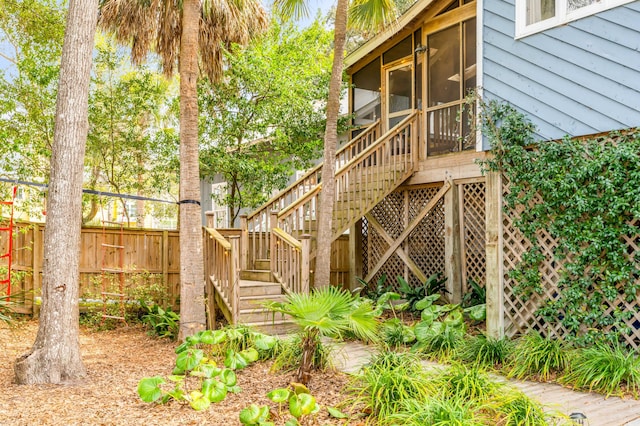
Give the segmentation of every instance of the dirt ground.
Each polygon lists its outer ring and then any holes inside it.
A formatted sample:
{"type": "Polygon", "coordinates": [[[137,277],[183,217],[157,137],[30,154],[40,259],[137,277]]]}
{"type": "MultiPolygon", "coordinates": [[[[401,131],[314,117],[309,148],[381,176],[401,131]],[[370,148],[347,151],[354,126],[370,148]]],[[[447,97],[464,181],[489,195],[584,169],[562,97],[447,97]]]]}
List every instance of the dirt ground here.
{"type": "MultiPolygon", "coordinates": [[[[31,321],[8,327],[0,324],[0,425],[183,425],[239,425],[238,413],[252,402],[260,405],[270,403],[265,394],[274,388],[287,387],[294,377],[290,374],[273,374],[269,372],[269,365],[263,363],[254,365],[238,372],[238,383],[243,391],[238,394],[231,394],[221,403],[212,405],[207,411],[200,412],[174,402],[167,405],[148,404],[140,401],[136,390],[138,381],[143,377],[170,374],[175,358],[174,349],[175,343],[150,337],[138,326],[120,328],[115,330],[98,332],[82,327],[80,340],[83,358],[87,371],[87,378],[78,385],[41,385],[19,386],[14,383],[13,364],[16,358],[28,351],[34,341],[37,330],[37,322],[31,321]]],[[[328,372],[314,376],[309,386],[310,390],[322,406],[336,406],[343,398],[340,393],[348,379],[344,374],[328,372]]],[[[336,420],[331,421],[323,408],[315,424],[342,424],[336,420]]]]}

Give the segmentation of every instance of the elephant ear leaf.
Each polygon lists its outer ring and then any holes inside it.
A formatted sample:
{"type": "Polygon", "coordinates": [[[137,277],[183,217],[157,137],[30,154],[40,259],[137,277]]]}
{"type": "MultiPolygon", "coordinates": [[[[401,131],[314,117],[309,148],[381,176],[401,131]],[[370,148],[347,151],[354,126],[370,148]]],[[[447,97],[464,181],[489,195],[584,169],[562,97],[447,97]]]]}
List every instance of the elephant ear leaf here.
{"type": "Polygon", "coordinates": [[[160,389],[160,385],[166,382],[160,377],[156,376],[141,379],[138,385],[137,391],[140,397],[143,401],[148,403],[156,401],[162,397],[162,390],[160,389]]]}

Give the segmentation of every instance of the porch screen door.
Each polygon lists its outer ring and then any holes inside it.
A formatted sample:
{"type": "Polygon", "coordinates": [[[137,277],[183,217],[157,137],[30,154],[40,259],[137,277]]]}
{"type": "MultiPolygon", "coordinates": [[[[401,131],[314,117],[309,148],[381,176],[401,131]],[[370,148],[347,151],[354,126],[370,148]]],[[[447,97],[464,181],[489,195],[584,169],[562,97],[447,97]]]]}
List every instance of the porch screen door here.
{"type": "Polygon", "coordinates": [[[413,64],[411,62],[393,66],[386,68],[386,83],[387,93],[386,106],[387,120],[386,118],[387,129],[391,129],[411,113],[413,104],[413,64]]]}

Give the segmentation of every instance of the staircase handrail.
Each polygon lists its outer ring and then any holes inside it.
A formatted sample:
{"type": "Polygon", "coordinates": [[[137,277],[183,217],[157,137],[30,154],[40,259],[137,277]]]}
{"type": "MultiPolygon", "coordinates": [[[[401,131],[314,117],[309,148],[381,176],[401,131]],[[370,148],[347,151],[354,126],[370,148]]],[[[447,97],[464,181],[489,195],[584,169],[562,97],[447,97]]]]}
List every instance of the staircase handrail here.
{"type": "Polygon", "coordinates": [[[386,132],[377,139],[376,143],[370,145],[365,149],[359,153],[348,162],[335,171],[336,176],[340,175],[363,159],[368,156],[389,138],[401,132],[412,119],[419,113],[416,109],[415,111],[406,117],[394,127],[386,132]]]}
{"type": "MultiPolygon", "coordinates": [[[[411,124],[419,113],[419,111],[415,110],[394,127],[386,132],[373,143],[355,156],[348,162],[336,171],[335,178],[337,180],[364,160],[365,160],[384,144],[389,142],[393,137],[406,130],[411,124]]],[[[284,221],[292,215],[312,199],[317,198],[323,184],[319,183],[310,191],[279,212],[278,215],[278,223],[272,225],[279,227],[286,228],[290,231],[296,228],[300,228],[300,226],[284,226],[284,221]]],[[[411,152],[417,152],[417,146],[411,146],[411,152]]],[[[412,139],[417,142],[415,135],[412,139]]],[[[304,232],[309,230],[302,229],[304,232]]],[[[413,142],[412,145],[417,145],[413,142]]]]}
{"type": "MultiPolygon", "coordinates": [[[[247,219],[251,219],[271,207],[274,203],[283,198],[295,188],[300,186],[300,182],[305,180],[322,170],[322,162],[308,171],[300,178],[271,198],[260,207],[253,212],[247,215],[247,219]]],[[[368,127],[361,133],[348,142],[336,152],[336,160],[337,162],[341,161],[341,156],[359,142],[377,130],[380,124],[380,120],[377,120],[368,127]]]]}
{"type": "Polygon", "coordinates": [[[279,282],[286,293],[308,293],[309,289],[310,275],[310,234],[303,235],[301,242],[280,228],[274,227],[271,232],[271,240],[270,261],[272,276],[279,282]]]}
{"type": "Polygon", "coordinates": [[[233,322],[237,321],[239,313],[239,237],[235,236],[231,237],[231,242],[226,240],[226,238],[213,228],[205,227],[205,232],[209,238],[205,238],[205,274],[208,282],[210,281],[230,313],[233,322]]]}

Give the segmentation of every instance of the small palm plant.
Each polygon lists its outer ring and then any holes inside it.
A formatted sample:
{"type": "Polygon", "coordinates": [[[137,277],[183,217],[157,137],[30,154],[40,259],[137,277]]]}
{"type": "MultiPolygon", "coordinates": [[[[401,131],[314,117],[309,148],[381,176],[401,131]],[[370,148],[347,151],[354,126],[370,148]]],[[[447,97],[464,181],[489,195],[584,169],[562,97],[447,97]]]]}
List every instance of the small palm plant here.
{"type": "Polygon", "coordinates": [[[324,287],[308,293],[292,293],[286,296],[285,302],[268,302],[264,305],[269,310],[287,315],[300,327],[300,335],[302,343],[302,360],[297,371],[296,381],[307,384],[313,367],[313,357],[320,338],[325,336],[339,338],[346,332],[352,333],[357,337],[367,341],[375,341],[377,337],[378,321],[375,314],[374,308],[369,300],[357,297],[345,290],[335,287],[324,287]]]}

